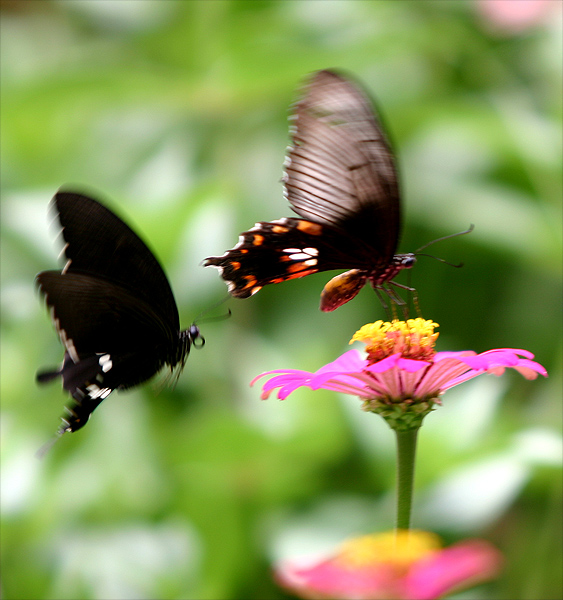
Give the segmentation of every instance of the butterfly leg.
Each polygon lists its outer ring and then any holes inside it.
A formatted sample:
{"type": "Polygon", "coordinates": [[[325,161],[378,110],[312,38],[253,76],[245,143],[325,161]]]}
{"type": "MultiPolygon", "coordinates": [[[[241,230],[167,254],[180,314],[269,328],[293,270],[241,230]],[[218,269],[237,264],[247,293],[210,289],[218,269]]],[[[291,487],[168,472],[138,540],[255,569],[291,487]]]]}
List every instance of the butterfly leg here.
{"type": "Polygon", "coordinates": [[[391,320],[394,318],[393,313],[390,309],[389,305],[387,304],[383,295],[384,294],[381,294],[379,290],[381,289],[386,292],[388,291],[383,288],[378,288],[374,287],[374,290],[376,294],[386,313],[387,318],[391,320]]]}
{"type": "MultiPolygon", "coordinates": [[[[415,288],[398,283],[394,281],[389,281],[388,284],[406,290],[412,294],[412,299],[416,312],[419,317],[423,317],[422,316],[419,304],[418,294],[416,288],[415,288]]],[[[408,316],[408,309],[405,302],[400,297],[396,292],[390,288],[386,289],[386,290],[389,295],[393,298],[401,299],[399,300],[401,301],[396,303],[404,307],[403,310],[405,314],[405,320],[408,316]]]]}

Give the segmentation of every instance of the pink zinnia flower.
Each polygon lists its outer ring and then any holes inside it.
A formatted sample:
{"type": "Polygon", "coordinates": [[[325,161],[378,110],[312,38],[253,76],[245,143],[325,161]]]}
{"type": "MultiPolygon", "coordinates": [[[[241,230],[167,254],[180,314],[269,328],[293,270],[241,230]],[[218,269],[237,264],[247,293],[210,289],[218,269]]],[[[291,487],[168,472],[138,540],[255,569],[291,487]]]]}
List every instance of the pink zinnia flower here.
{"type": "Polygon", "coordinates": [[[314,372],[290,369],[269,371],[258,376],[252,381],[251,385],[264,376],[273,375],[263,386],[262,398],[266,399],[276,388],[278,397],[281,401],[298,388],[304,386],[315,390],[320,388],[358,396],[364,400],[362,409],[382,415],[394,429],[403,430],[419,427],[424,416],[430,412],[435,404],[440,404],[440,397],[446,390],[485,373],[501,375],[507,367],[519,371],[526,379],[535,379],[538,373],[547,377],[546,368],[532,360],[535,356],[526,350],[505,348],[491,350],[479,354],[470,350],[454,352],[435,352],[434,345],[439,334],[434,332],[437,323],[418,318],[388,323],[381,321],[366,325],[355,334],[350,343],[357,340],[366,342],[367,357],[363,358],[357,350],[351,350],[314,372]]]}
{"type": "Polygon", "coordinates": [[[501,568],[502,558],[499,552],[489,544],[480,540],[468,540],[444,549],[440,547],[439,539],[432,533],[410,530],[398,531],[364,536],[348,540],[332,557],[308,566],[288,562],[280,563],[276,569],[276,578],[281,585],[302,598],[372,600],[433,600],[452,592],[495,577],[501,568]]]}

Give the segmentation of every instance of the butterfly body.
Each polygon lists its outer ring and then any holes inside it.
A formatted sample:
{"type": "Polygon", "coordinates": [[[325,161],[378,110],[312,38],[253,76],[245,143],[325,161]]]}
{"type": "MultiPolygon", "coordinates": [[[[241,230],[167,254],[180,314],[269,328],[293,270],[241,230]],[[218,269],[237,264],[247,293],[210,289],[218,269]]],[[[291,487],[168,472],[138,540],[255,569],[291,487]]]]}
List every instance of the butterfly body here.
{"type": "Polygon", "coordinates": [[[317,272],[339,269],[349,270],[328,283],[321,297],[321,310],[331,311],[353,298],[368,281],[374,288],[384,290],[400,270],[412,267],[415,261],[413,255],[396,254],[400,225],[400,198],[393,156],[368,96],[350,79],[332,71],[319,71],[312,76],[294,110],[291,145],[286,160],[283,180],[285,196],[298,217],[258,223],[251,229],[241,234],[238,244],[220,257],[208,257],[204,265],[217,267],[234,297],[245,298],[255,293],[265,285],[305,276],[317,272]]]}
{"type": "Polygon", "coordinates": [[[63,387],[74,398],[58,432],[75,431],[84,426],[92,412],[113,390],[131,388],[149,379],[165,366],[182,369],[192,344],[203,345],[203,339],[195,325],[184,331],[180,330],[178,310],[166,276],[153,254],[139,237],[118,217],[97,201],[84,195],[70,192],[58,192],[52,201],[62,228],[66,263],[62,271],[44,271],[37,276],[37,284],[50,310],[52,319],[65,349],[62,368],[38,374],[38,382],[45,382],[61,376],[63,387]]]}

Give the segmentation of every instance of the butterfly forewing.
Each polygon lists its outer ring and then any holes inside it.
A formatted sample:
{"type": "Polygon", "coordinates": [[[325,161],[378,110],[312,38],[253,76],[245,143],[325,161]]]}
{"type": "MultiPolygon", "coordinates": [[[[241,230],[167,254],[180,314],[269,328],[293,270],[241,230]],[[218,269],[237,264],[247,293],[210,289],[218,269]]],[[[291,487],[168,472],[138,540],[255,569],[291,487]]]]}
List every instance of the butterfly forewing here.
{"type": "Polygon", "coordinates": [[[84,272],[110,280],[129,290],[149,304],[163,318],[170,322],[170,326],[179,329],[179,318],[176,303],[166,276],[159,263],[151,251],[135,232],[111,211],[97,201],[85,195],[72,192],[59,191],[52,200],[59,219],[65,244],[64,252],[68,262],[64,272],[84,272]]]}
{"type": "Polygon", "coordinates": [[[369,99],[355,83],[333,72],[321,71],[313,77],[301,100],[296,103],[293,130],[293,146],[289,149],[284,180],[286,196],[292,207],[300,216],[344,229],[347,235],[361,238],[369,246],[376,240],[376,250],[392,257],[396,249],[400,220],[399,194],[393,157],[369,99]]]}

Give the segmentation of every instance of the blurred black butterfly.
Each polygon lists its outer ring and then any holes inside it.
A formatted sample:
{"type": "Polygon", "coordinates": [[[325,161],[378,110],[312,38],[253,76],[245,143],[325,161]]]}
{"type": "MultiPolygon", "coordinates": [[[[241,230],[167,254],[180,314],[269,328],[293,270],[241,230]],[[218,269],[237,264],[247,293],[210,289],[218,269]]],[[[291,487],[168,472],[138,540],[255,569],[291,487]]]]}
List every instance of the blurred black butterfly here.
{"type": "Polygon", "coordinates": [[[83,427],[96,407],[115,389],[127,389],[148,380],[165,365],[182,370],[192,345],[200,348],[205,343],[196,325],[181,332],[177,306],[166,276],[154,255],[140,238],[119,218],[96,200],[78,193],[58,191],[52,201],[60,222],[65,243],[64,252],[67,261],[62,271],[45,271],[37,274],[37,284],[45,299],[65,351],[63,364],[60,369],[39,373],[36,380],[43,383],[61,375],[63,384],[74,400],[66,409],[58,434],[76,431],[83,427]]]}
{"type": "Polygon", "coordinates": [[[409,289],[391,280],[402,270],[411,268],[416,262],[415,253],[396,254],[400,225],[400,198],[393,156],[368,96],[351,80],[333,71],[323,70],[313,74],[294,110],[291,146],[286,160],[284,177],[285,195],[292,208],[301,218],[284,218],[269,222],[259,222],[251,229],[241,234],[239,243],[220,257],[207,257],[203,265],[217,267],[228,284],[230,295],[246,299],[266,285],[333,269],[353,269],[335,277],[327,283],[321,295],[321,311],[332,311],[353,298],[368,281],[376,291],[384,291],[396,304],[405,304],[388,284],[409,289]]]}

